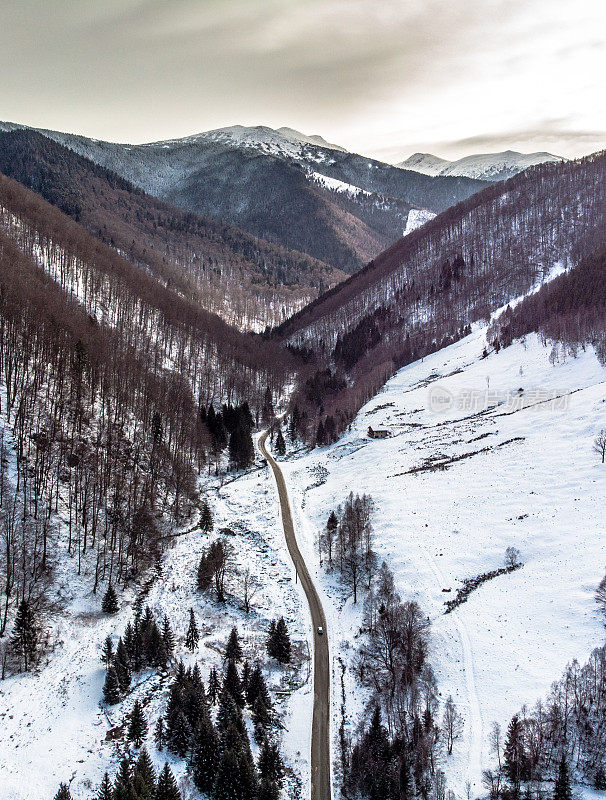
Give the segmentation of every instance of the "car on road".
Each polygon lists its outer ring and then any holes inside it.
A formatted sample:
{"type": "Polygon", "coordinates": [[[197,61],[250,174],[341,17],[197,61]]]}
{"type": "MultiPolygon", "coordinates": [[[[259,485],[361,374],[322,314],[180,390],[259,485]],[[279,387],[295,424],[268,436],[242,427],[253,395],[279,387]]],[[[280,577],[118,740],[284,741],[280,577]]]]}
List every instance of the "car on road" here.
{"type": "Polygon", "coordinates": [[[324,634],[324,630],[322,626],[319,626],[317,629],[317,631],[318,635],[322,635],[324,634]]]}

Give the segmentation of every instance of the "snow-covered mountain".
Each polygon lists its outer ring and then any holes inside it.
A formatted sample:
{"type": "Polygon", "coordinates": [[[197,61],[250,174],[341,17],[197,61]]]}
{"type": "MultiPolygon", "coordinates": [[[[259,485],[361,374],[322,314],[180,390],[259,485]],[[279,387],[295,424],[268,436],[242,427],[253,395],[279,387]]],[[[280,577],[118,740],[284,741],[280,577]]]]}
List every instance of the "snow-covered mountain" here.
{"type": "Polygon", "coordinates": [[[430,154],[416,153],[396,166],[431,176],[463,176],[480,180],[493,181],[504,180],[531,166],[547,162],[562,162],[565,158],[545,152],[539,152],[527,154],[509,150],[500,153],[474,154],[454,161],[450,161],[430,154]]]}
{"type": "MultiPolygon", "coordinates": [[[[347,273],[354,273],[402,235],[410,208],[426,208],[437,213],[481,190],[486,184],[464,177],[431,177],[352,153],[315,135],[310,136],[289,128],[249,127],[235,125],[182,138],[137,145],[113,143],[46,129],[38,132],[118,175],[146,192],[181,209],[235,225],[254,236],[313,257],[347,273]],[[334,191],[340,184],[348,184],[350,191],[334,191]]],[[[0,129],[9,131],[25,127],[11,123],[0,123],[0,129]]]]}

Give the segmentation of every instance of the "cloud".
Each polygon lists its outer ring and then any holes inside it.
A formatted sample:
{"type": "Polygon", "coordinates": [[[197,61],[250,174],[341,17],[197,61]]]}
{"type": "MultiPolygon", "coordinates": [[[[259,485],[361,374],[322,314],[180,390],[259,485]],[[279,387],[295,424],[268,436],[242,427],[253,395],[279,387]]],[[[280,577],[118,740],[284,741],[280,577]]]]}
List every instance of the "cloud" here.
{"type": "Polygon", "coordinates": [[[592,0],[539,0],[309,0],[109,0],[101,4],[95,0],[5,0],[0,9],[0,115],[40,126],[62,128],[110,139],[140,141],[176,136],[233,123],[283,125],[319,132],[354,149],[372,154],[408,150],[417,143],[458,143],[461,148],[507,137],[507,130],[541,131],[543,119],[569,116],[577,121],[577,131],[606,130],[606,118],[595,97],[605,66],[605,25],[599,25],[603,10],[592,0]]]}

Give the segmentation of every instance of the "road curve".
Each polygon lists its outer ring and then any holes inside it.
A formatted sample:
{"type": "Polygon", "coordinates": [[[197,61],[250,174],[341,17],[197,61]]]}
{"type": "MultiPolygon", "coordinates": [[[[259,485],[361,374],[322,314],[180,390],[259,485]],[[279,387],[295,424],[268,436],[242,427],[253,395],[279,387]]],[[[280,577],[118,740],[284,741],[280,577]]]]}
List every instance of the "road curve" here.
{"type": "Polygon", "coordinates": [[[307,598],[313,625],[314,643],[314,698],[311,747],[311,800],[331,800],[330,718],[330,663],[326,621],[324,612],[319,596],[297,543],[287,489],[283,474],[279,466],[268,450],[266,444],[269,431],[265,431],[258,440],[259,450],[271,467],[277,485],[284,532],[287,546],[297,574],[307,598]],[[318,627],[323,627],[324,635],[318,635],[318,627]]]}

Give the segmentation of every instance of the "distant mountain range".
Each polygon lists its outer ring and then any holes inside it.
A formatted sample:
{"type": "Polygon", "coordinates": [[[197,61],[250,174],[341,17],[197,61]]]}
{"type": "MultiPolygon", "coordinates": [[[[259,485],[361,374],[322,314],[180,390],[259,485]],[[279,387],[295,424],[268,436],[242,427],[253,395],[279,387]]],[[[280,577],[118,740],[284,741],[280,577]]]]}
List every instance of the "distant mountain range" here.
{"type": "MultiPolygon", "coordinates": [[[[260,238],[306,254],[347,273],[352,274],[402,235],[411,209],[425,209],[437,213],[482,189],[486,184],[466,177],[432,177],[354,154],[317,136],[308,136],[289,128],[233,126],[179,139],[140,145],[116,144],[49,130],[37,131],[111,171],[150,194],[181,209],[232,224],[260,238]]],[[[8,131],[25,127],[11,123],[0,123],[0,129],[8,131]]]]}
{"type": "Polygon", "coordinates": [[[493,182],[507,179],[531,166],[547,162],[561,162],[567,159],[545,152],[540,152],[525,154],[509,150],[500,153],[474,154],[454,161],[450,161],[431,154],[421,153],[416,153],[396,165],[402,169],[411,170],[430,176],[459,176],[493,182]]]}

